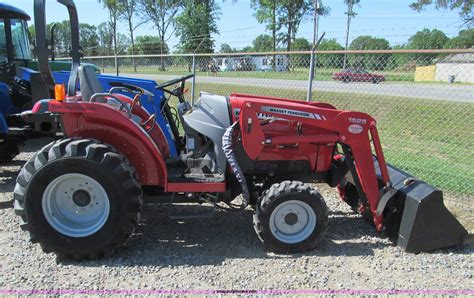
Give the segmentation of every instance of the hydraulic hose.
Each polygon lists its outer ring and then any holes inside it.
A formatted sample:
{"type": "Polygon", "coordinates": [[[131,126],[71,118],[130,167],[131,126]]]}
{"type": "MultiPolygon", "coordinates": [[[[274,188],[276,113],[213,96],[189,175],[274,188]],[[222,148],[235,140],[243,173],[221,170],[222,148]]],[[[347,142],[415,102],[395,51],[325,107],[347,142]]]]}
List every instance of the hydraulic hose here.
{"type": "Polygon", "coordinates": [[[241,186],[242,192],[242,196],[244,201],[241,207],[242,209],[246,207],[249,203],[250,196],[246,180],[243,172],[238,164],[233,148],[233,142],[235,129],[239,125],[239,121],[235,121],[230,127],[228,127],[223,135],[222,142],[223,151],[236,178],[239,182],[241,186]]]}

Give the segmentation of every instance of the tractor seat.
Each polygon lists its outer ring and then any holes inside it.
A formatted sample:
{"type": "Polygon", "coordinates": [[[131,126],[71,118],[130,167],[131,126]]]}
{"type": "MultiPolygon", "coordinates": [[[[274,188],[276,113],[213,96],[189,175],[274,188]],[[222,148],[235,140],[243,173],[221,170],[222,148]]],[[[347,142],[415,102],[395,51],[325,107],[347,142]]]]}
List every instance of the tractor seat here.
{"type": "Polygon", "coordinates": [[[79,72],[79,83],[81,86],[82,101],[90,101],[92,96],[97,93],[101,93],[105,92],[104,87],[103,88],[96,76],[94,68],[90,65],[81,65],[78,70],[79,72]]]}

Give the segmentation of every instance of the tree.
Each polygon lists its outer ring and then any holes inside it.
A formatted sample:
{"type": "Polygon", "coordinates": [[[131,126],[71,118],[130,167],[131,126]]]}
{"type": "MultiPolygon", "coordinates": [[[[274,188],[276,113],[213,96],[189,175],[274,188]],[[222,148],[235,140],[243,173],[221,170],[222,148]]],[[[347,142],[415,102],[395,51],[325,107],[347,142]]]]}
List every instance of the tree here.
{"type": "MultiPolygon", "coordinates": [[[[406,47],[409,49],[442,49],[449,40],[449,38],[442,31],[435,29],[431,30],[427,29],[422,30],[417,32],[412,36],[409,39],[406,47]]],[[[408,56],[409,59],[421,65],[427,65],[431,64],[434,59],[439,56],[437,54],[415,54],[408,56]]]]}
{"type": "MultiPolygon", "coordinates": [[[[163,55],[165,51],[164,46],[174,32],[175,28],[175,18],[180,10],[182,9],[183,4],[183,0],[140,0],[140,10],[142,15],[150,20],[158,31],[158,35],[161,41],[159,44],[160,46],[160,54],[163,55]]],[[[165,70],[164,59],[161,59],[161,70],[165,70]]]]}
{"type": "MultiPolygon", "coordinates": [[[[347,6],[347,12],[344,13],[347,15],[346,35],[345,44],[345,50],[347,51],[349,43],[349,36],[351,19],[355,17],[357,14],[353,9],[356,4],[357,6],[360,2],[360,0],[344,0],[344,1],[347,6]]],[[[345,69],[346,68],[347,60],[347,55],[345,52],[344,57],[343,68],[345,69]]]]}
{"type": "Polygon", "coordinates": [[[136,71],[136,67],[134,55],[135,55],[134,47],[135,43],[134,37],[134,33],[136,29],[147,21],[141,20],[137,22],[135,21],[138,16],[139,18],[138,11],[138,0],[119,0],[119,15],[120,19],[127,23],[131,45],[132,63],[135,73],[136,71]]]}
{"type": "Polygon", "coordinates": [[[252,8],[256,9],[255,17],[260,24],[265,23],[267,30],[271,31],[272,45],[272,51],[275,52],[277,45],[277,31],[281,29],[281,24],[277,20],[277,8],[280,4],[280,0],[252,0],[251,5],[252,8]]]}
{"type": "Polygon", "coordinates": [[[335,40],[337,39],[325,39],[321,41],[318,47],[317,64],[318,67],[331,68],[339,68],[344,67],[344,54],[325,54],[318,51],[344,50],[344,47],[335,40]]]}
{"type": "Polygon", "coordinates": [[[451,48],[465,49],[474,47],[474,29],[467,29],[465,30],[461,30],[458,34],[458,36],[454,37],[447,42],[444,46],[444,48],[448,48],[453,49],[451,48]]]}
{"type": "Polygon", "coordinates": [[[221,44],[220,51],[218,52],[223,53],[232,53],[236,51],[235,49],[232,49],[230,45],[226,43],[222,43],[224,44],[221,44]]]}
{"type": "MultiPolygon", "coordinates": [[[[314,13],[315,5],[315,0],[280,0],[280,5],[277,9],[277,13],[278,19],[282,27],[287,29],[279,34],[279,39],[282,43],[286,45],[287,52],[292,50],[292,44],[296,37],[296,33],[297,33],[301,24],[306,18],[314,13]]],[[[330,10],[328,6],[321,5],[316,13],[319,15],[328,15],[330,10]]]]}
{"type": "Polygon", "coordinates": [[[97,32],[97,28],[96,26],[85,23],[81,23],[79,27],[80,29],[80,42],[83,52],[85,56],[94,56],[98,54],[99,52],[99,38],[97,32]]]}
{"type": "MultiPolygon", "coordinates": [[[[290,58],[290,65],[293,67],[308,67],[310,64],[310,55],[308,54],[298,54],[296,55],[291,55],[290,58]]],[[[307,51],[311,50],[312,47],[310,43],[307,39],[303,38],[296,38],[294,41],[292,46],[294,51],[307,51]]]]}
{"type": "Polygon", "coordinates": [[[246,46],[242,48],[241,52],[254,52],[254,50],[252,46],[246,46]]]}
{"type": "Polygon", "coordinates": [[[169,52],[169,48],[167,44],[162,45],[161,42],[162,42],[160,37],[155,36],[145,35],[143,36],[138,36],[136,39],[136,47],[137,53],[141,54],[142,55],[150,55],[155,53],[158,49],[162,50],[163,54],[168,54],[169,52]]]}
{"type": "Polygon", "coordinates": [[[370,36],[360,36],[358,37],[352,41],[349,47],[350,50],[383,50],[390,49],[389,43],[386,39],[382,38],[378,38],[370,36]]]}
{"type": "MultiPolygon", "coordinates": [[[[163,51],[163,54],[169,54],[169,48],[167,44],[161,45],[161,40],[158,36],[145,35],[141,36],[137,36],[135,46],[135,53],[142,55],[152,55],[156,53],[161,50],[163,51]]],[[[154,57],[147,58],[149,57],[142,57],[141,62],[145,65],[154,65],[155,61],[154,57]]],[[[160,64],[164,64],[164,60],[171,62],[172,58],[168,57],[164,59],[162,58],[160,64]]],[[[166,65],[161,65],[162,68],[166,65]]],[[[129,53],[131,50],[129,48],[129,53]]]]}
{"type": "Polygon", "coordinates": [[[268,52],[273,50],[273,40],[271,36],[265,34],[261,34],[254,39],[252,43],[253,45],[253,50],[256,52],[268,52]]]}
{"type": "MultiPolygon", "coordinates": [[[[349,65],[358,68],[366,68],[378,70],[383,70],[386,66],[390,58],[390,54],[353,54],[349,59],[349,65]]],[[[381,38],[377,38],[370,36],[359,36],[350,43],[349,50],[386,50],[390,49],[389,42],[385,39],[381,38]]]]}
{"type": "Polygon", "coordinates": [[[307,51],[311,50],[311,45],[309,41],[307,39],[303,38],[296,38],[293,43],[293,49],[296,51],[307,51]]]}
{"type": "Polygon", "coordinates": [[[28,29],[30,38],[30,42],[33,42],[35,40],[36,36],[35,26],[32,24],[28,26],[28,29]]]}
{"type": "Polygon", "coordinates": [[[282,26],[286,28],[286,32],[279,33],[280,41],[284,44],[286,44],[287,51],[291,51],[292,47],[292,41],[294,40],[299,27],[304,18],[309,15],[312,10],[312,1],[308,0],[280,0],[281,5],[277,9],[277,14],[280,22],[282,26]]]}
{"type": "Polygon", "coordinates": [[[103,4],[104,8],[108,10],[109,14],[109,18],[108,22],[112,32],[113,42],[113,47],[115,59],[114,62],[116,70],[116,73],[117,77],[119,75],[118,66],[118,61],[116,55],[117,57],[118,48],[117,41],[118,43],[117,34],[118,26],[118,22],[120,15],[120,8],[119,1],[121,0],[97,0],[100,1],[98,2],[103,4]]]}
{"type": "Polygon", "coordinates": [[[218,6],[214,2],[214,0],[184,0],[184,9],[176,18],[176,33],[180,40],[178,47],[182,53],[192,53],[196,51],[200,53],[212,53],[214,50],[214,41],[212,38],[212,34],[218,33],[216,21],[218,18],[218,6]]]}
{"type": "Polygon", "coordinates": [[[469,28],[474,25],[474,14],[472,10],[474,3],[472,0],[418,0],[409,6],[416,11],[421,12],[425,7],[430,5],[435,4],[436,9],[451,9],[449,10],[458,9],[462,10],[459,13],[465,24],[469,28]]]}
{"type": "Polygon", "coordinates": [[[110,55],[112,51],[113,45],[113,33],[111,28],[108,23],[104,22],[97,26],[97,31],[100,50],[100,55],[110,55]]]}
{"type": "Polygon", "coordinates": [[[54,46],[53,50],[56,56],[69,56],[69,53],[71,45],[71,37],[70,26],[69,21],[66,20],[59,23],[53,23],[47,24],[46,30],[47,32],[47,39],[52,40],[50,35],[52,26],[55,24],[56,26],[54,33],[54,46]]]}
{"type": "Polygon", "coordinates": [[[449,39],[444,32],[436,29],[431,30],[429,29],[424,29],[417,32],[412,36],[408,40],[407,48],[412,49],[442,49],[446,43],[449,39]]]}
{"type": "Polygon", "coordinates": [[[130,39],[126,34],[118,33],[117,34],[117,53],[118,55],[126,53],[129,51],[131,42],[130,43],[130,39]]]}

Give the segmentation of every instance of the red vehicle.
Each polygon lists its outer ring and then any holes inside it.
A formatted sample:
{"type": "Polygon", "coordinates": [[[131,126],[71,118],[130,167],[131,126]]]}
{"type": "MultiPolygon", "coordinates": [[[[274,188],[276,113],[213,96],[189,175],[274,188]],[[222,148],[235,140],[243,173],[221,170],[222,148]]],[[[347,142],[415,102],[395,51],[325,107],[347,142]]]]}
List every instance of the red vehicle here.
{"type": "Polygon", "coordinates": [[[368,71],[361,69],[348,68],[340,72],[335,73],[332,77],[334,80],[338,80],[346,83],[351,82],[371,82],[375,84],[385,81],[385,76],[381,74],[369,73],[368,71]]]}
{"type": "MultiPolygon", "coordinates": [[[[322,196],[314,186],[313,182],[323,182],[338,189],[341,199],[372,222],[377,231],[388,236],[408,252],[426,251],[462,244],[468,232],[444,206],[442,192],[385,162],[375,119],[366,113],[337,109],[328,103],[299,101],[265,96],[237,94],[222,96],[202,92],[197,102],[191,104],[185,100],[185,84],[193,75],[172,80],[154,87],[164,94],[151,110],[144,107],[148,100],[147,92],[138,87],[127,90],[134,98],[115,93],[113,88],[105,92],[94,70],[88,65],[80,66],[78,57],[72,68],[66,94],[62,85],[55,85],[54,99],[47,98],[36,102],[30,114],[52,114],[60,120],[64,138],[46,145],[30,158],[19,173],[13,193],[15,213],[19,216],[21,228],[28,232],[32,243],[39,243],[45,252],[55,252],[59,258],[95,259],[112,254],[116,248],[122,246],[133,232],[139,220],[145,199],[169,206],[169,218],[185,220],[191,217],[203,217],[213,215],[208,211],[190,213],[181,203],[206,203],[217,209],[239,212],[250,206],[254,209],[253,224],[257,236],[269,250],[286,253],[305,252],[316,248],[323,238],[328,222],[328,209],[322,196]]],[[[71,0],[58,0],[75,10],[71,0]]],[[[73,40],[73,49],[78,49],[78,38],[73,40]]],[[[44,0],[36,0],[39,6],[44,7],[44,0]]],[[[49,70],[44,70],[43,75],[51,77],[49,70]]]]}
{"type": "MultiPolygon", "coordinates": [[[[19,174],[14,192],[16,214],[20,216],[22,228],[28,231],[33,242],[39,242],[45,252],[55,252],[58,256],[76,259],[94,259],[111,254],[117,247],[123,245],[135,228],[142,209],[142,195],[170,205],[170,218],[179,218],[179,202],[211,203],[217,208],[239,211],[251,205],[255,211],[253,218],[256,233],[266,247],[275,252],[303,252],[314,249],[322,239],[328,223],[328,210],[323,198],[311,182],[324,182],[338,189],[342,199],[374,224],[376,230],[388,236],[401,247],[410,252],[426,251],[463,243],[467,232],[444,206],[441,191],[386,163],[377,131],[375,119],[364,113],[337,109],[330,104],[251,95],[233,94],[228,97],[204,93],[193,106],[184,99],[185,82],[191,75],[156,86],[171,97],[177,97],[179,103],[175,109],[165,97],[160,107],[152,115],[143,108],[139,94],[133,99],[118,94],[100,93],[85,98],[85,90],[94,90],[95,72],[80,74],[81,94],[71,94],[64,100],[42,100],[35,105],[33,113],[52,112],[61,118],[65,138],[44,147],[27,162],[19,174]],[[167,129],[173,133],[175,144],[168,143],[163,135],[167,129]],[[153,121],[160,113],[168,122],[162,126],[153,121]],[[171,156],[170,145],[179,148],[179,155],[171,156]]],[[[184,211],[184,219],[191,216],[184,211]]]]}

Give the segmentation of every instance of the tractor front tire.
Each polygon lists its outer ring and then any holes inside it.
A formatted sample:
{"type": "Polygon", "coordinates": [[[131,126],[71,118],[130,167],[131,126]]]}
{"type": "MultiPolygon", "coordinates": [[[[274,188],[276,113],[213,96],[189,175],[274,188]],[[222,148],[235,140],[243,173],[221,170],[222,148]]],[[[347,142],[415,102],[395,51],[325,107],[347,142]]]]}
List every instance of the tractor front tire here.
{"type": "Polygon", "coordinates": [[[277,253],[299,253],[309,251],[315,249],[320,242],[327,227],[328,215],[328,209],[323,198],[318,191],[312,188],[307,184],[297,181],[285,181],[283,182],[274,184],[267,190],[263,194],[258,204],[253,218],[254,222],[254,228],[259,238],[268,249],[277,253]]]}
{"type": "Polygon", "coordinates": [[[20,152],[23,144],[21,141],[9,140],[2,140],[4,141],[0,141],[0,163],[7,163],[12,161],[14,157],[16,157],[20,152]]]}
{"type": "Polygon", "coordinates": [[[86,259],[96,259],[113,254],[116,248],[123,245],[134,230],[139,219],[142,205],[141,188],[134,170],[126,158],[111,147],[94,140],[84,139],[64,139],[45,146],[26,163],[19,174],[14,191],[14,205],[15,213],[20,216],[21,228],[29,232],[30,240],[41,245],[44,252],[53,252],[61,259],[81,260],[86,259]]]}

